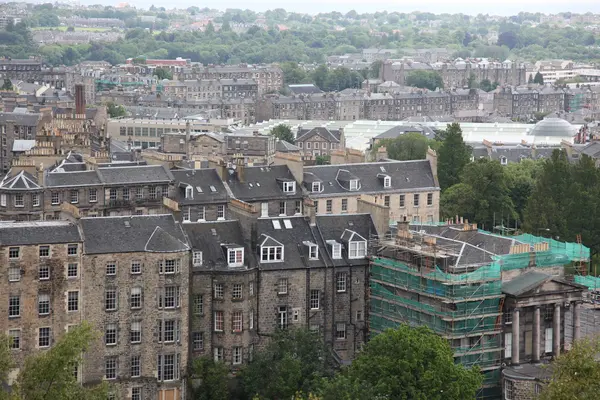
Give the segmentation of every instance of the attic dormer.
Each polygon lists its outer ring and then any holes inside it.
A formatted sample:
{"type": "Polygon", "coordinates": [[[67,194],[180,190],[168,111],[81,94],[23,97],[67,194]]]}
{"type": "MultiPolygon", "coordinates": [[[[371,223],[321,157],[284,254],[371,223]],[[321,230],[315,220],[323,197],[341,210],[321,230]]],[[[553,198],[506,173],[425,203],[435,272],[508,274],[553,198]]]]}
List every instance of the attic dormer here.
{"type": "Polygon", "coordinates": [[[282,191],[286,194],[295,194],[296,192],[296,184],[295,180],[291,179],[277,179],[277,181],[282,191]]]}
{"type": "Polygon", "coordinates": [[[340,169],[337,174],[336,179],[340,186],[345,189],[351,191],[356,191],[361,189],[361,183],[359,178],[348,171],[344,169],[340,169]]]}
{"type": "Polygon", "coordinates": [[[284,247],[282,243],[278,241],[267,235],[262,234],[259,246],[259,251],[260,259],[261,263],[267,263],[280,262],[284,261],[284,247]]]}
{"type": "Polygon", "coordinates": [[[381,173],[377,175],[378,180],[379,179],[382,184],[384,188],[391,188],[391,178],[390,176],[386,174],[381,173]]]}
{"type": "Polygon", "coordinates": [[[367,240],[356,232],[351,230],[346,229],[341,237],[341,241],[346,245],[347,253],[349,259],[358,259],[363,258],[367,256],[367,240]]]}

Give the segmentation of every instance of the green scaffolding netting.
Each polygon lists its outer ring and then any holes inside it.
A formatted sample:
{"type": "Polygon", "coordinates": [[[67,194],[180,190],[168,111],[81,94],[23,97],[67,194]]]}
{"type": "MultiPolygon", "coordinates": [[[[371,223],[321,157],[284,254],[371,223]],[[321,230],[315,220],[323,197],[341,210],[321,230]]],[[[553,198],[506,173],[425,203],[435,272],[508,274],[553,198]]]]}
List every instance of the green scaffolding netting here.
{"type": "MultiPolygon", "coordinates": [[[[384,257],[372,257],[370,285],[371,294],[369,323],[372,334],[378,334],[389,328],[396,328],[401,322],[415,326],[426,325],[434,331],[450,339],[478,336],[474,341],[459,341],[461,345],[453,345],[456,361],[468,366],[477,365],[483,368],[499,366],[502,349],[498,333],[501,320],[502,272],[528,268],[545,268],[565,265],[577,262],[587,262],[590,257],[590,249],[578,243],[567,243],[528,234],[514,236],[515,244],[529,244],[532,248],[531,252],[493,256],[490,264],[480,266],[474,271],[460,274],[446,273],[437,266],[418,268],[401,261],[384,257]],[[539,250],[539,246],[533,252],[535,244],[548,242],[548,250],[539,250]]],[[[590,288],[600,288],[600,278],[576,276],[574,281],[590,288]]],[[[486,384],[498,382],[498,370],[486,371],[486,384]]]]}

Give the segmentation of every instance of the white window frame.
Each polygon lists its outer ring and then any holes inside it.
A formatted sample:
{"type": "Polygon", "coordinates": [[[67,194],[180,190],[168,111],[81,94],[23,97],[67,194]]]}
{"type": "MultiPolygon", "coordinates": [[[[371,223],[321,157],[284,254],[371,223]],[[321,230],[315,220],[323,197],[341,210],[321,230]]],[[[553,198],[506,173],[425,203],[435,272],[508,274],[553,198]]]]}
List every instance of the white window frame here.
{"type": "Polygon", "coordinates": [[[5,194],[1,194],[0,197],[0,206],[5,207],[7,206],[7,195],[5,194]]]}
{"type": "Polygon", "coordinates": [[[336,274],[336,291],[339,292],[346,292],[347,290],[347,275],[345,272],[341,272],[336,274]]]}
{"type": "Polygon", "coordinates": [[[38,193],[33,193],[32,196],[32,206],[35,207],[39,207],[40,205],[40,194],[38,193]]]}
{"type": "Polygon", "coordinates": [[[504,358],[510,359],[512,356],[512,332],[506,332],[504,335],[504,358]]]}
{"type": "Polygon", "coordinates": [[[142,270],[142,262],[139,260],[133,260],[132,262],[131,260],[130,273],[134,275],[141,274],[142,270]]]}
{"type": "Polygon", "coordinates": [[[236,247],[238,248],[229,248],[227,254],[228,252],[228,266],[231,267],[238,267],[243,266],[244,262],[244,248],[240,247],[236,247]],[[241,260],[241,262],[236,260],[238,260],[239,257],[241,260]],[[237,256],[240,255],[240,257],[237,256]]]}
{"type": "Polygon", "coordinates": [[[88,194],[88,200],[90,203],[94,203],[97,202],[97,189],[91,188],[93,189],[89,189],[88,194]]]}
{"type": "Polygon", "coordinates": [[[318,260],[319,258],[319,249],[317,245],[313,244],[309,245],[309,260],[318,260]]]}
{"type": "Polygon", "coordinates": [[[295,193],[296,189],[296,182],[294,181],[287,181],[283,182],[283,192],[286,193],[295,193]]]}
{"type": "Polygon", "coordinates": [[[51,195],[51,205],[56,205],[60,204],[60,196],[58,192],[52,192],[51,195]]]}
{"type": "Polygon", "coordinates": [[[243,332],[243,312],[241,311],[234,311],[232,314],[232,331],[235,333],[239,333],[243,332]]]}
{"type": "Polygon", "coordinates": [[[21,268],[18,266],[10,266],[8,270],[8,278],[9,282],[17,282],[21,280],[21,268]]]}
{"type": "Polygon", "coordinates": [[[284,259],[284,246],[261,246],[261,263],[267,263],[282,262],[284,259]]]}
{"type": "Polygon", "coordinates": [[[349,185],[349,190],[354,191],[358,190],[359,186],[358,184],[358,180],[356,179],[351,179],[349,185]]]}
{"type": "Polygon", "coordinates": [[[232,299],[237,300],[241,300],[243,297],[243,285],[238,283],[234,284],[233,283],[232,294],[232,299]]]}
{"type": "Polygon", "coordinates": [[[130,297],[130,308],[133,309],[141,309],[142,307],[142,288],[140,287],[133,287],[131,288],[130,297]]]}
{"type": "Polygon", "coordinates": [[[366,241],[353,241],[349,242],[348,254],[348,258],[351,259],[358,259],[366,257],[366,241]]]}
{"type": "Polygon", "coordinates": [[[50,295],[47,293],[42,293],[38,294],[38,315],[49,315],[51,312],[51,302],[50,295]],[[42,306],[44,307],[43,312],[42,310],[42,306]]]}
{"type": "Polygon", "coordinates": [[[51,327],[40,327],[38,330],[38,347],[41,348],[46,348],[50,347],[51,343],[52,333],[51,327]],[[42,339],[43,339],[47,340],[47,344],[42,344],[42,339]],[[47,335],[42,336],[42,332],[47,332],[47,335]]]}
{"type": "Polygon", "coordinates": [[[117,273],[117,263],[116,261],[106,262],[105,271],[107,276],[115,276],[117,273]],[[113,267],[114,265],[114,269],[113,267]]]}
{"type": "Polygon", "coordinates": [[[278,309],[278,325],[280,329],[285,329],[288,325],[288,314],[287,307],[285,306],[279,306],[278,309]]]}
{"type": "Polygon", "coordinates": [[[79,192],[76,190],[72,190],[70,193],[70,202],[71,204],[75,204],[79,203],[79,192]]]}
{"type": "Polygon", "coordinates": [[[321,192],[322,189],[321,182],[313,182],[312,184],[312,188],[311,188],[313,193],[321,192]]]}
{"type": "Polygon", "coordinates": [[[217,220],[225,220],[225,205],[217,205],[217,220]]]}
{"type": "Polygon", "coordinates": [[[19,208],[24,207],[24,194],[22,193],[16,193],[14,196],[14,206],[19,208]]]}
{"type": "Polygon", "coordinates": [[[387,176],[385,176],[384,179],[384,188],[390,188],[391,186],[391,177],[387,176]]]}
{"type": "Polygon", "coordinates": [[[105,374],[105,379],[110,380],[114,380],[117,378],[118,374],[118,356],[111,356],[105,358],[105,369],[104,376],[105,374]],[[109,370],[109,369],[113,372],[110,375],[108,374],[109,370]],[[110,364],[110,368],[109,366],[109,362],[110,364]]]}
{"type": "Polygon", "coordinates": [[[21,329],[19,328],[17,329],[10,329],[8,332],[8,336],[10,340],[11,338],[10,348],[13,350],[19,350],[21,347],[21,329]]]}
{"type": "Polygon", "coordinates": [[[288,279],[286,278],[280,278],[278,282],[278,294],[287,294],[288,292],[289,286],[288,279]]]}
{"type": "Polygon", "coordinates": [[[206,216],[205,210],[205,206],[200,206],[198,209],[198,221],[205,221],[205,214],[206,216]]]}
{"type": "Polygon", "coordinates": [[[183,222],[191,222],[191,207],[187,206],[185,206],[184,208],[183,206],[183,211],[182,218],[183,222]]]}
{"type": "Polygon", "coordinates": [[[67,294],[67,312],[77,312],[79,311],[79,307],[80,299],[79,292],[80,291],[77,290],[73,291],[68,291],[67,294]]]}
{"type": "Polygon", "coordinates": [[[186,186],[185,191],[185,198],[188,199],[193,199],[193,187],[191,186],[186,186]]]}
{"type": "Polygon", "coordinates": [[[544,351],[546,354],[551,353],[553,353],[553,340],[554,336],[553,333],[553,329],[554,328],[550,327],[549,328],[545,328],[544,337],[544,351]]]}
{"type": "Polygon", "coordinates": [[[142,325],[141,321],[137,320],[139,321],[131,321],[129,342],[133,344],[136,344],[141,343],[142,339],[142,325]]]}
{"type": "Polygon", "coordinates": [[[117,345],[118,341],[118,325],[115,323],[110,323],[106,325],[105,330],[105,345],[108,346],[113,346],[117,345]]]}
{"type": "Polygon", "coordinates": [[[202,265],[203,259],[203,255],[202,251],[193,251],[193,266],[196,267],[201,267],[202,265]]]}
{"type": "Polygon", "coordinates": [[[223,357],[224,352],[223,351],[223,347],[214,347],[213,352],[213,358],[215,362],[218,362],[223,361],[223,357]]]}
{"type": "Polygon", "coordinates": [[[192,335],[192,350],[195,351],[200,351],[204,349],[204,337],[203,332],[193,332],[192,335]]]}
{"type": "Polygon", "coordinates": [[[433,204],[433,193],[427,193],[427,206],[432,206],[433,204]]]}
{"type": "Polygon", "coordinates": [[[319,310],[320,308],[320,291],[316,289],[312,289],[311,291],[310,289],[310,309],[313,310],[319,310]]]}
{"type": "Polygon", "coordinates": [[[51,276],[50,267],[50,266],[45,264],[41,264],[38,268],[38,279],[41,281],[49,280],[51,276]]]}

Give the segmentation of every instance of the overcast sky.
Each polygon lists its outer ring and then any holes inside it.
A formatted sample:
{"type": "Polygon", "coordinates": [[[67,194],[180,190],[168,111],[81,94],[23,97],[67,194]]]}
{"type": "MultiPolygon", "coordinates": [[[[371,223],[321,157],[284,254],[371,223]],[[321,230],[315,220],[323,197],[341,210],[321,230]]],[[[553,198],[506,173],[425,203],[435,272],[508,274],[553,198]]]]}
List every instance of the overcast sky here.
{"type": "MultiPolygon", "coordinates": [[[[167,8],[192,6],[216,8],[222,10],[226,8],[247,8],[257,11],[261,11],[280,7],[290,11],[313,13],[333,11],[346,12],[353,9],[359,12],[370,12],[386,10],[390,12],[396,11],[401,12],[424,11],[436,13],[452,13],[508,15],[514,15],[520,11],[554,13],[566,11],[581,13],[590,11],[596,13],[600,12],[600,0],[573,0],[569,1],[561,0],[502,0],[496,1],[474,0],[305,0],[289,2],[278,0],[206,0],[202,2],[190,0],[129,0],[130,4],[140,7],[148,8],[152,3],[156,6],[163,6],[167,8]]],[[[87,3],[98,3],[98,0],[83,0],[87,3]]],[[[114,5],[119,2],[109,2],[114,5]]]]}

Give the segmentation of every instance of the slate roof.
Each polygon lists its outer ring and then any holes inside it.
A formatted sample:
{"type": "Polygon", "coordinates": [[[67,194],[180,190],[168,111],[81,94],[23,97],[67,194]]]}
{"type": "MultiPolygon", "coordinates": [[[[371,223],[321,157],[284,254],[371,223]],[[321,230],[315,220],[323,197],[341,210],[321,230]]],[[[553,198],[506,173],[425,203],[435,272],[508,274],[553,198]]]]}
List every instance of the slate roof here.
{"type": "Polygon", "coordinates": [[[318,94],[323,93],[323,91],[313,84],[292,84],[288,85],[288,87],[293,94],[318,94]]]}
{"type": "Polygon", "coordinates": [[[311,242],[319,245],[318,241],[318,236],[311,228],[308,221],[302,216],[297,217],[266,219],[257,219],[257,232],[261,235],[266,235],[284,245],[283,262],[260,262],[260,253],[257,257],[257,261],[260,265],[260,269],[287,269],[324,267],[323,254],[324,248],[319,246],[319,260],[309,260],[309,247],[302,242],[311,242]],[[291,227],[290,229],[286,228],[283,220],[288,220],[291,227]],[[278,221],[281,229],[277,229],[273,221],[278,221]]]}
{"type": "Polygon", "coordinates": [[[266,167],[244,167],[242,172],[237,170],[230,176],[226,182],[234,197],[242,201],[251,202],[263,200],[272,200],[288,198],[302,198],[302,192],[299,183],[296,181],[296,192],[288,194],[283,192],[282,184],[279,180],[290,180],[295,181],[294,176],[286,165],[274,165],[266,167]],[[243,176],[243,182],[240,182],[239,177],[240,172],[243,176]]]}
{"type": "Polygon", "coordinates": [[[414,126],[408,126],[400,125],[391,128],[388,130],[378,135],[373,138],[374,140],[381,139],[394,139],[405,133],[419,133],[423,135],[428,138],[433,139],[435,136],[435,132],[430,127],[414,126]]]}
{"type": "Polygon", "coordinates": [[[88,254],[104,254],[138,252],[178,252],[190,250],[186,238],[179,224],[175,222],[173,215],[126,216],[120,217],[106,217],[84,218],[80,219],[81,226],[84,238],[84,251],[88,254]]]}
{"type": "Polygon", "coordinates": [[[144,165],[146,166],[123,167],[97,168],[97,170],[102,182],[106,184],[119,184],[142,183],[166,183],[172,181],[173,177],[168,169],[161,165],[144,165]]]}
{"type": "MultiPolygon", "coordinates": [[[[341,237],[349,231],[353,231],[367,240],[377,233],[371,218],[370,214],[345,214],[343,215],[332,215],[316,216],[316,223],[323,241],[321,251],[326,250],[329,255],[331,250],[326,241],[334,240],[342,245],[341,237]]],[[[347,249],[342,246],[342,259],[332,259],[328,256],[328,262],[333,262],[336,266],[353,265],[363,265],[368,263],[368,259],[348,259],[347,249]]]]}
{"type": "Polygon", "coordinates": [[[28,140],[16,139],[18,140],[14,140],[13,145],[12,151],[15,152],[22,152],[30,150],[34,147],[35,147],[35,140],[28,140]]]}
{"type": "Polygon", "coordinates": [[[15,125],[24,126],[37,126],[38,122],[42,115],[38,113],[24,113],[4,112],[0,112],[0,123],[4,124],[8,121],[14,121],[15,125]]]}
{"type": "Polygon", "coordinates": [[[595,159],[600,158],[600,142],[591,142],[586,146],[582,149],[580,151],[581,154],[584,154],[590,157],[595,159]]]}
{"type": "Polygon", "coordinates": [[[82,241],[77,225],[67,221],[46,221],[24,222],[16,222],[0,222],[0,246],[10,246],[47,244],[70,243],[74,243],[82,241]]]}
{"type": "Polygon", "coordinates": [[[314,180],[321,180],[323,191],[318,193],[310,193],[315,197],[335,195],[342,195],[350,193],[369,193],[385,191],[408,191],[418,189],[440,190],[435,181],[429,161],[425,160],[418,160],[414,161],[399,161],[334,165],[304,167],[305,182],[307,182],[307,174],[314,174],[314,180]],[[353,176],[359,179],[359,191],[350,191],[343,180],[353,176]],[[379,179],[383,175],[391,176],[391,188],[384,188],[383,179],[379,179]]]}
{"type": "Polygon", "coordinates": [[[523,294],[535,288],[549,280],[552,279],[552,276],[541,272],[535,271],[531,271],[519,275],[511,280],[507,282],[503,282],[502,287],[502,292],[511,296],[518,296],[523,294]]]}
{"type": "Polygon", "coordinates": [[[215,169],[187,169],[185,170],[174,170],[170,171],[174,179],[177,188],[175,198],[181,205],[191,204],[201,204],[219,202],[226,202],[228,198],[227,190],[215,169]],[[185,192],[188,185],[193,188],[193,198],[188,200],[185,196],[185,192]],[[212,188],[216,189],[213,192],[212,188]]]}
{"type": "Polygon", "coordinates": [[[47,173],[45,181],[45,186],[48,187],[81,186],[88,185],[97,185],[102,183],[99,175],[96,170],[92,170],[88,171],[81,171],[59,172],[51,172],[47,173]]]}
{"type": "Polygon", "coordinates": [[[218,221],[206,223],[186,223],[181,225],[190,243],[192,250],[202,251],[202,256],[203,262],[202,269],[206,269],[229,268],[223,244],[235,244],[245,248],[244,255],[244,265],[251,267],[255,265],[249,246],[246,246],[242,234],[242,230],[238,221],[218,221]]]}
{"type": "Polygon", "coordinates": [[[339,130],[331,129],[324,127],[316,127],[308,129],[299,129],[296,136],[296,141],[301,141],[306,140],[312,136],[316,135],[320,136],[329,142],[338,143],[340,142],[341,134],[339,130]]]}
{"type": "Polygon", "coordinates": [[[466,231],[462,230],[462,226],[442,225],[438,226],[430,225],[411,225],[411,229],[419,230],[423,230],[428,233],[453,240],[464,242],[493,254],[500,255],[508,254],[512,245],[520,243],[511,238],[501,236],[479,231],[480,230],[466,231]]]}
{"type": "Polygon", "coordinates": [[[40,187],[37,183],[37,179],[30,174],[22,170],[17,175],[12,175],[10,171],[9,172],[0,183],[0,188],[5,189],[15,189],[17,190],[22,189],[26,190],[31,189],[40,189],[40,187]]]}
{"type": "Polygon", "coordinates": [[[276,151],[281,152],[287,153],[288,152],[297,152],[301,151],[299,147],[286,141],[282,140],[277,140],[276,143],[276,151]]]}

